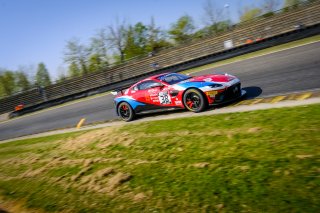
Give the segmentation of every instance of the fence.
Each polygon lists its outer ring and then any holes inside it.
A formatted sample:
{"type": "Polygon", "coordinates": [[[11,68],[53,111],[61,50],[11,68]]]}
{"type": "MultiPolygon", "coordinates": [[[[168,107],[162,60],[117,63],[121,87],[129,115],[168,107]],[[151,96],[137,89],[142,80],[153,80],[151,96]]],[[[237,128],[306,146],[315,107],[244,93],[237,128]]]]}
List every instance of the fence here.
{"type": "Polygon", "coordinates": [[[277,35],[296,30],[298,28],[312,26],[320,23],[320,5],[318,0],[316,2],[303,6],[291,11],[276,14],[270,17],[261,17],[249,23],[237,25],[230,31],[217,36],[210,37],[199,40],[170,49],[163,50],[152,56],[130,61],[124,64],[104,70],[100,72],[90,74],[80,77],[69,79],[64,82],[51,85],[43,89],[33,89],[23,93],[0,99],[0,113],[12,111],[16,105],[23,104],[28,107],[43,103],[52,100],[63,99],[71,95],[77,95],[82,96],[84,91],[94,91],[98,88],[105,87],[112,84],[126,80],[148,73],[152,72],[158,69],[162,69],[210,55],[225,51],[226,45],[231,45],[231,49],[238,48],[249,43],[272,37],[277,35]]]}

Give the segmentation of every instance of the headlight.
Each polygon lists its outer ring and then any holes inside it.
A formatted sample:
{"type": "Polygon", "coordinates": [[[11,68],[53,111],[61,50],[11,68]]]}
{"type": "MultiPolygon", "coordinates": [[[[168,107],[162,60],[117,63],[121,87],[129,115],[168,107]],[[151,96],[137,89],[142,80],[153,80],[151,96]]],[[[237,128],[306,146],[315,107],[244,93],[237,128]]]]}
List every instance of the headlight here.
{"type": "Polygon", "coordinates": [[[224,85],[220,84],[213,84],[208,86],[211,88],[215,88],[222,87],[224,85]]]}

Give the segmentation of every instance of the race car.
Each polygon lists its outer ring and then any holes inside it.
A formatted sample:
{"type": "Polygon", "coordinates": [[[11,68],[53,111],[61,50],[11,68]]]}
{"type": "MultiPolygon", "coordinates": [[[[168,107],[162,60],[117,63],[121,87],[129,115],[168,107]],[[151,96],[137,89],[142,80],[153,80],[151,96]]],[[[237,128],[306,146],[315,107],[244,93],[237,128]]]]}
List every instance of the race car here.
{"type": "Polygon", "coordinates": [[[162,111],[164,110],[179,109],[186,109],[195,112],[200,112],[205,110],[208,106],[222,104],[234,100],[243,96],[246,92],[241,89],[241,82],[237,77],[227,74],[210,74],[192,77],[190,76],[178,73],[165,73],[146,78],[136,83],[127,89],[122,90],[112,93],[116,95],[114,102],[117,115],[121,117],[125,121],[130,121],[134,119],[137,114],[162,111]]]}

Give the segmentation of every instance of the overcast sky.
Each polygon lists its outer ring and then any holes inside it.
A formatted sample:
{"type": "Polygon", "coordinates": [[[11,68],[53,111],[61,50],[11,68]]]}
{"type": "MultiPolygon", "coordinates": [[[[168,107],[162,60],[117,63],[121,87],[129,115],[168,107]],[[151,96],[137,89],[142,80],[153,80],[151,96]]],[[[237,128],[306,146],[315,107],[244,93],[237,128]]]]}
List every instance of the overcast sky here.
{"type": "MultiPolygon", "coordinates": [[[[44,62],[53,78],[57,77],[59,68],[67,66],[63,63],[63,54],[66,42],[72,38],[79,38],[82,43],[87,44],[98,29],[105,27],[115,22],[116,18],[124,19],[129,23],[134,24],[140,21],[146,24],[150,23],[150,18],[153,16],[157,25],[164,29],[168,29],[173,22],[183,15],[187,14],[193,17],[197,25],[201,24],[202,17],[204,13],[203,6],[206,0],[0,0],[0,67],[5,69],[16,70],[22,66],[35,68],[39,62],[44,62]]],[[[260,6],[263,0],[213,0],[215,5],[222,8],[227,4],[229,5],[230,15],[234,23],[238,20],[238,13],[239,7],[250,6],[260,6]]],[[[29,75],[34,75],[34,73],[29,73],[29,75]]]]}

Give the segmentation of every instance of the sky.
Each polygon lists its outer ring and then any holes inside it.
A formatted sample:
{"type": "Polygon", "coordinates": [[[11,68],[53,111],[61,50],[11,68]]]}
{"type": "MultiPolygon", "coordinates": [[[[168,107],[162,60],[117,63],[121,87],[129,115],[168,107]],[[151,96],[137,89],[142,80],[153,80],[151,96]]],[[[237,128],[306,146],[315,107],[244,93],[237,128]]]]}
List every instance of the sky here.
{"type": "MultiPolygon", "coordinates": [[[[100,29],[116,23],[116,19],[123,20],[130,24],[141,22],[148,25],[153,16],[156,24],[163,29],[167,29],[181,16],[187,14],[194,18],[196,25],[201,25],[204,12],[203,8],[206,0],[0,0],[0,68],[12,70],[24,69],[31,78],[35,73],[36,68],[38,63],[43,62],[49,71],[52,78],[55,79],[67,66],[63,60],[63,55],[67,41],[74,38],[79,39],[81,43],[86,44],[90,43],[90,38],[100,29]]],[[[263,0],[211,0],[216,7],[224,8],[227,3],[230,16],[234,23],[238,20],[239,7],[252,6],[260,6],[263,0]]],[[[225,16],[228,14],[225,7],[225,16]]]]}

